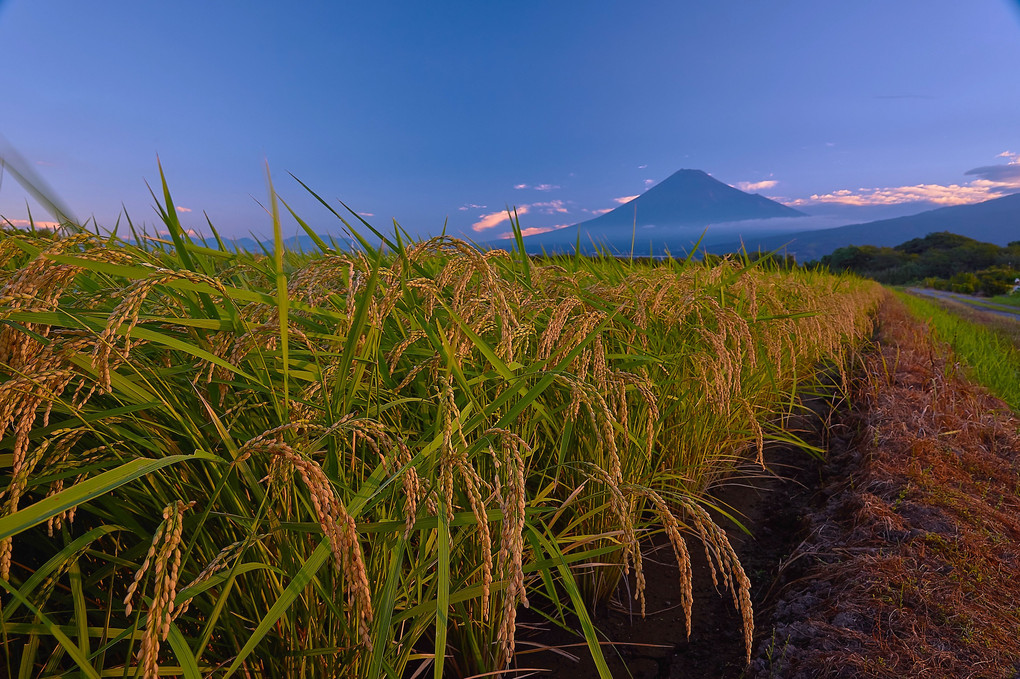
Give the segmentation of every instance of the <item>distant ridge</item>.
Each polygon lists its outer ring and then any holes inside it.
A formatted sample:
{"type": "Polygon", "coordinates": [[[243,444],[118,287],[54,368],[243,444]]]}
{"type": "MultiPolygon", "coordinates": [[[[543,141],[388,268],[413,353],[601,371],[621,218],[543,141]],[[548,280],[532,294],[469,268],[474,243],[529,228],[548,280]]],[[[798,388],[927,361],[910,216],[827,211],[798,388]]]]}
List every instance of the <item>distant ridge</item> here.
{"type": "Polygon", "coordinates": [[[841,247],[869,245],[891,247],[912,239],[924,237],[930,233],[947,231],[981,241],[1003,246],[1012,241],[1020,240],[1020,194],[1014,194],[980,203],[939,208],[908,216],[849,225],[829,229],[756,237],[742,234],[742,243],[737,241],[707,247],[710,252],[719,254],[739,251],[743,245],[749,251],[782,249],[787,253],[795,255],[799,261],[815,260],[841,247]]]}
{"type": "Polygon", "coordinates": [[[655,249],[671,248],[675,251],[691,245],[710,226],[745,220],[759,220],[784,217],[802,217],[804,213],[759,195],[746,193],[713,178],[702,170],[681,169],[639,196],[605,214],[572,226],[525,238],[527,250],[573,250],[580,232],[582,246],[591,247],[592,240],[620,250],[629,250],[635,231],[635,213],[637,222],[635,251],[648,253],[650,246],[655,249]]]}
{"type": "MultiPolygon", "coordinates": [[[[256,240],[253,236],[233,239],[224,239],[225,245],[229,248],[253,253],[272,252],[274,248],[274,242],[272,238],[256,240]]],[[[292,252],[319,252],[319,247],[311,237],[305,234],[300,234],[283,239],[285,249],[292,252]]],[[[327,245],[334,246],[345,251],[355,249],[355,242],[350,238],[333,234],[324,234],[320,236],[327,245]]]]}

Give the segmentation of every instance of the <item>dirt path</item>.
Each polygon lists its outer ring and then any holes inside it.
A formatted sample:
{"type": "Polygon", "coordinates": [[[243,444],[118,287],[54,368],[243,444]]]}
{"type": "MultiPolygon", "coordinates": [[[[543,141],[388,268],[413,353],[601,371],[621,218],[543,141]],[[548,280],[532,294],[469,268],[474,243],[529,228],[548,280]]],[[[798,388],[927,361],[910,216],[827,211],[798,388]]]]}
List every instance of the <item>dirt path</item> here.
{"type": "Polygon", "coordinates": [[[914,295],[933,298],[940,300],[960,303],[978,311],[994,314],[1007,318],[1013,321],[1020,321],[1020,308],[1003,304],[996,303],[980,297],[925,288],[908,288],[907,292],[914,295]]]}
{"type": "MultiPolygon", "coordinates": [[[[614,676],[659,679],[687,677],[733,678],[882,677],[1020,677],[1020,436],[1020,422],[999,401],[948,373],[943,350],[930,344],[930,336],[893,300],[882,308],[879,350],[865,357],[847,406],[839,409],[823,428],[821,415],[800,420],[806,439],[829,449],[824,465],[795,450],[773,449],[767,463],[778,475],[755,474],[718,490],[718,499],[738,512],[752,531],[752,537],[731,528],[729,535],[752,582],[756,629],[754,659],[747,667],[739,618],[727,593],[721,596],[713,589],[699,544],[690,543],[696,574],[693,630],[688,643],[679,604],[677,571],[668,548],[646,552],[649,615],[643,620],[628,608],[624,591],[607,610],[597,611],[595,623],[611,642],[606,652],[614,676]]],[[[580,656],[576,661],[547,651],[522,655],[517,666],[539,668],[538,676],[597,677],[582,641],[546,631],[521,641],[557,645],[580,656]]],[[[830,413],[823,403],[815,403],[818,413],[830,413]]]]}
{"type": "Polygon", "coordinates": [[[880,351],[864,360],[867,374],[857,387],[854,412],[846,413],[840,424],[855,435],[845,445],[831,447],[831,464],[842,472],[830,475],[821,510],[811,515],[811,535],[799,550],[807,569],[800,579],[786,587],[774,614],[774,639],[760,648],[753,666],[756,677],[1020,677],[1020,459],[1020,423],[999,400],[951,375],[942,348],[930,344],[930,336],[896,304],[886,304],[881,314],[880,351]]]}

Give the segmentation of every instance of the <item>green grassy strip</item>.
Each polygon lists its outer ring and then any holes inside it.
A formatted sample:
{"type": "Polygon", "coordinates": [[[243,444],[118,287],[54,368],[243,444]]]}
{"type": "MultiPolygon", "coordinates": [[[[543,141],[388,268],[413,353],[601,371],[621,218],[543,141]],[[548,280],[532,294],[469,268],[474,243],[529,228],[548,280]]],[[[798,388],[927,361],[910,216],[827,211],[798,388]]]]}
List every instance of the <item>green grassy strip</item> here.
{"type": "Polygon", "coordinates": [[[1019,306],[1020,308],[1020,300],[1011,304],[1007,303],[999,303],[998,300],[1009,299],[1008,297],[997,297],[986,301],[977,298],[966,301],[967,303],[975,307],[999,312],[1016,313],[1019,306]]]}
{"type": "Polygon", "coordinates": [[[1000,305],[1020,308],[1020,294],[1014,294],[1012,295],[1005,295],[993,297],[990,301],[1000,305]]]}
{"type": "Polygon", "coordinates": [[[1014,410],[1020,412],[1020,352],[1008,341],[987,327],[962,319],[933,302],[901,293],[896,293],[915,316],[926,321],[932,328],[938,338],[949,344],[958,357],[969,367],[968,374],[975,381],[987,387],[1014,410]]]}

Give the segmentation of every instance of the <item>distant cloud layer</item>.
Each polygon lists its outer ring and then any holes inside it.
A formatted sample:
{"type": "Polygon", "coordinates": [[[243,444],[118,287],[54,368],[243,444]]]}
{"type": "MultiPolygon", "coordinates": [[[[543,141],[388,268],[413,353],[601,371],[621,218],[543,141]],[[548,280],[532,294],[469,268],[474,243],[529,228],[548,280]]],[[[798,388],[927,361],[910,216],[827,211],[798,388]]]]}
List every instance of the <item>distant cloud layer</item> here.
{"type": "MultiPolygon", "coordinates": [[[[200,233],[193,229],[185,229],[184,233],[192,237],[201,237],[200,233]]],[[[165,230],[156,230],[156,237],[163,236],[171,236],[170,232],[165,230]]]]}
{"type": "Polygon", "coordinates": [[[963,174],[979,178],[966,183],[945,185],[935,184],[921,184],[910,186],[875,188],[844,189],[825,194],[814,194],[810,198],[784,201],[787,205],[800,206],[821,203],[830,203],[859,206],[888,205],[924,201],[942,205],[956,205],[980,202],[1004,196],[1020,190],[1020,157],[1015,153],[1006,151],[996,156],[1011,159],[1007,164],[984,166],[968,170],[963,174]]]}
{"type": "Polygon", "coordinates": [[[637,198],[640,195],[633,195],[629,196],[625,196],[612,199],[619,204],[625,204],[637,198]]]}
{"type": "Polygon", "coordinates": [[[181,213],[188,213],[192,212],[192,209],[186,207],[180,206],[176,206],[176,210],[181,213]]]}
{"type": "Polygon", "coordinates": [[[487,205],[482,205],[469,203],[457,208],[461,211],[466,211],[470,209],[483,209],[487,208],[487,205]]]}
{"type": "Polygon", "coordinates": [[[742,191],[749,192],[755,192],[770,189],[776,186],[779,182],[776,180],[762,180],[764,181],[752,182],[737,182],[734,186],[742,191]]]}

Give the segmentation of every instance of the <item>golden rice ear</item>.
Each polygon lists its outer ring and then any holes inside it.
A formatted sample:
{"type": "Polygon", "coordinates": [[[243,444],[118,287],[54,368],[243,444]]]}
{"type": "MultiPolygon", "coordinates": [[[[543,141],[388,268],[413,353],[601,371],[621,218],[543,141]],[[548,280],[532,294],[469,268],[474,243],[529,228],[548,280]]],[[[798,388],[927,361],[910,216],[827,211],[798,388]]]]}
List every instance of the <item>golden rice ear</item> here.
{"type": "MultiPolygon", "coordinates": [[[[224,547],[214,558],[194,579],[181,589],[183,591],[190,589],[206,581],[227,566],[231,557],[236,556],[243,545],[245,541],[239,540],[224,547]]],[[[194,597],[191,597],[182,602],[180,606],[173,612],[172,619],[175,620],[186,613],[194,597]]]]}
{"type": "MultiPolygon", "coordinates": [[[[11,515],[17,511],[20,501],[28,486],[29,479],[38,463],[42,460],[53,439],[47,439],[30,451],[23,451],[20,460],[16,460],[11,479],[7,489],[0,494],[0,499],[6,499],[1,515],[11,515]]],[[[0,580],[9,581],[13,550],[13,536],[0,540],[0,580]]]]}
{"type": "Polygon", "coordinates": [[[159,648],[168,636],[173,615],[181,562],[180,546],[183,527],[183,512],[194,506],[195,502],[174,501],[162,509],[163,521],[157,529],[145,558],[128,589],[124,602],[126,615],[131,615],[133,598],[144,575],[151,565],[154,586],[151,601],[146,617],[146,623],[137,657],[144,679],[156,679],[159,675],[159,648]]]}
{"type": "Polygon", "coordinates": [[[682,505],[686,515],[694,524],[704,548],[709,566],[713,584],[718,586],[720,577],[725,589],[730,591],[735,607],[741,613],[748,664],[752,649],[754,625],[752,604],[750,596],[750,582],[724,530],[713,521],[707,511],[693,500],[683,498],[682,505]]]}
{"type": "Polygon", "coordinates": [[[442,457],[440,463],[441,486],[446,505],[447,517],[452,522],[454,503],[454,471],[460,477],[476,522],[475,538],[482,560],[482,620],[488,619],[491,588],[493,580],[492,543],[487,514],[487,508],[481,492],[486,485],[467,456],[469,445],[464,435],[460,419],[461,413],[457,406],[450,374],[446,380],[442,391],[444,425],[442,457]]]}
{"type": "Polygon", "coordinates": [[[498,453],[491,447],[489,448],[496,470],[495,480],[496,494],[503,517],[500,535],[500,545],[497,568],[502,580],[507,584],[503,592],[503,606],[501,611],[496,643],[501,652],[496,667],[505,667],[514,656],[516,641],[516,613],[518,604],[530,607],[524,580],[524,535],[527,500],[525,482],[525,461],[521,451],[531,452],[530,446],[519,436],[510,430],[493,428],[483,432],[482,436],[497,436],[502,444],[498,453]],[[509,498],[503,494],[501,475],[505,475],[509,498]]]}
{"type": "Polygon", "coordinates": [[[660,494],[650,489],[642,489],[641,493],[652,501],[661,522],[673,549],[679,569],[682,608],[685,616],[685,628],[689,640],[692,627],[693,593],[693,571],[689,551],[680,530],[680,524],[660,494]]]}
{"type": "Polygon", "coordinates": [[[266,441],[251,449],[250,453],[263,452],[272,455],[273,465],[281,469],[285,466],[297,471],[309,492],[310,499],[319,524],[330,543],[338,572],[342,573],[346,584],[345,589],[348,606],[357,612],[359,640],[366,649],[372,648],[371,627],[373,616],[370,586],[363,552],[358,537],[356,523],[336,496],[331,484],[320,466],[313,461],[302,456],[285,443],[266,441]]]}
{"type": "Polygon", "coordinates": [[[127,361],[132,346],[131,331],[137,325],[142,306],[152,290],[157,286],[179,279],[210,286],[225,295],[225,286],[218,280],[206,275],[186,270],[177,270],[157,269],[154,275],[134,282],[124,291],[122,300],[109,315],[106,326],[99,336],[93,355],[93,366],[99,373],[101,386],[108,391],[111,386],[110,359],[115,347],[115,338],[121,333],[124,337],[124,344],[119,356],[120,361],[127,361]]]}

